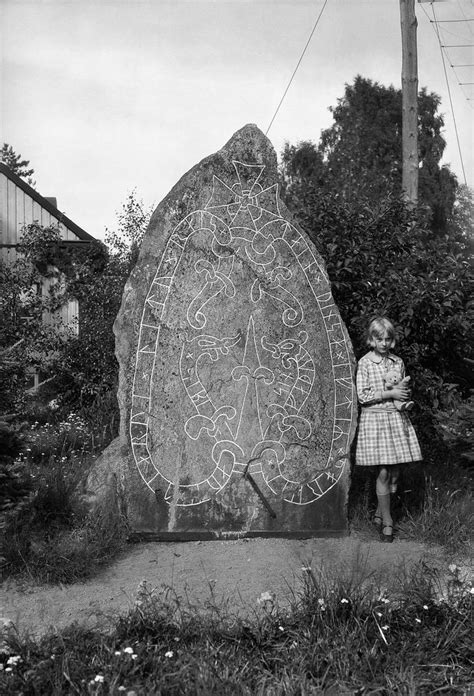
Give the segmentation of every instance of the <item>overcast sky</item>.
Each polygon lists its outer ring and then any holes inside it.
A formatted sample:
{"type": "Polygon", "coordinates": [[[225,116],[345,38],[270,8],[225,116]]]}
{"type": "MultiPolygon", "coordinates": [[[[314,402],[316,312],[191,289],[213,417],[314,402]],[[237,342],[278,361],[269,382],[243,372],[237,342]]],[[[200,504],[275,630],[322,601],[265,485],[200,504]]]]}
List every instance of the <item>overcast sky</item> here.
{"type": "MultiPolygon", "coordinates": [[[[147,205],[157,205],[181,176],[204,157],[221,148],[238,128],[254,122],[265,132],[321,9],[324,0],[30,0],[1,0],[1,137],[33,165],[39,194],[58,197],[58,208],[89,233],[103,239],[105,227],[113,228],[122,203],[133,187],[147,205]]],[[[400,87],[401,59],[399,0],[328,0],[315,34],[278,115],[268,134],[278,153],[286,141],[318,140],[321,130],[333,123],[328,107],[335,104],[358,73],[387,86],[400,87]]],[[[474,86],[457,83],[474,81],[472,67],[456,68],[457,77],[446,62],[454,110],[449,103],[439,44],[433,27],[431,3],[417,5],[419,84],[441,95],[447,143],[445,158],[462,183],[464,179],[454,129],[454,111],[468,185],[473,185],[473,125],[474,86]]],[[[443,44],[468,44],[470,48],[448,48],[450,59],[456,65],[473,63],[474,21],[438,23],[443,44]]],[[[438,20],[474,18],[474,0],[448,0],[434,4],[438,20]]]]}

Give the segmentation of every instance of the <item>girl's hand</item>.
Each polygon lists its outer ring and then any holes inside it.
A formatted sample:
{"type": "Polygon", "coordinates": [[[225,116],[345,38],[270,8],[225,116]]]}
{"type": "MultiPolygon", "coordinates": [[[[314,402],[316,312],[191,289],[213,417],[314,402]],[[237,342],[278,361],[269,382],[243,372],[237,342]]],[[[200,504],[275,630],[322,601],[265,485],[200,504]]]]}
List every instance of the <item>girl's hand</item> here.
{"type": "Polygon", "coordinates": [[[411,392],[407,385],[404,385],[403,383],[394,387],[390,391],[390,398],[396,399],[398,400],[405,401],[410,398],[411,392]]]}

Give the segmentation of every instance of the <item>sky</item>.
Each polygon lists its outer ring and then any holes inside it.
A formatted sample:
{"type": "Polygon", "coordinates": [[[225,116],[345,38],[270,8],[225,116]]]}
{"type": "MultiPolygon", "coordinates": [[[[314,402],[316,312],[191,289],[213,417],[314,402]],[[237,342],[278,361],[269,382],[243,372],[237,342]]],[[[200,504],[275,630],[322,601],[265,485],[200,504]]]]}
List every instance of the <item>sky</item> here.
{"type": "MultiPolygon", "coordinates": [[[[7,142],[35,168],[36,189],[42,196],[56,196],[60,210],[91,235],[103,240],[106,228],[116,229],[117,213],[133,188],[146,207],[156,207],[181,176],[203,158],[220,149],[238,129],[251,122],[266,132],[325,0],[0,0],[0,141],[7,142]]],[[[399,0],[329,0],[292,84],[268,134],[278,154],[286,142],[318,141],[321,131],[333,123],[329,107],[334,106],[357,74],[386,86],[401,87],[401,44],[399,0]]],[[[447,145],[444,158],[462,183],[474,184],[473,112],[474,85],[459,84],[473,82],[474,21],[474,0],[443,0],[433,4],[439,24],[432,24],[432,3],[417,4],[419,86],[441,95],[447,145]],[[463,48],[447,48],[446,68],[451,95],[451,108],[436,27],[440,30],[441,44],[463,48]],[[450,68],[450,64],[471,66],[450,68]]]]}

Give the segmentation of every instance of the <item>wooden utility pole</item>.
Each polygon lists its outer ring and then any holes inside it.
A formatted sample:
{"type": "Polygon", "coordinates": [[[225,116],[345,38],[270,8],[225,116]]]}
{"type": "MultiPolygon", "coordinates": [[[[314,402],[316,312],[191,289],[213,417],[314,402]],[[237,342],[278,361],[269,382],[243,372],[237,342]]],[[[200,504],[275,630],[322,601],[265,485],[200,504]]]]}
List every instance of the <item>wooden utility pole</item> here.
{"type": "Polygon", "coordinates": [[[402,178],[402,187],[407,202],[412,206],[416,205],[418,197],[418,105],[417,101],[418,93],[417,50],[417,21],[415,11],[415,0],[400,0],[401,31],[402,37],[402,75],[401,79],[402,89],[402,155],[403,159],[402,178]]]}

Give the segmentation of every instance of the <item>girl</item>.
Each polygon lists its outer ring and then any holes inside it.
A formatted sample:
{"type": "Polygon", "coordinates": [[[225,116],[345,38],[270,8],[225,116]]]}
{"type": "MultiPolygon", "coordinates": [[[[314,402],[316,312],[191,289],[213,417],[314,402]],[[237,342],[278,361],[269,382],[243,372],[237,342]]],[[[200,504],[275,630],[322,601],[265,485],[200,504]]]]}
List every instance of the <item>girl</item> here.
{"type": "Polygon", "coordinates": [[[395,344],[396,336],[392,323],[385,317],[379,317],[370,322],[367,334],[367,344],[373,349],[358,362],[356,383],[358,399],[361,405],[356,455],[356,466],[378,466],[378,476],[376,481],[377,507],[373,520],[380,531],[380,539],[385,542],[393,542],[393,521],[390,508],[390,494],[396,492],[399,473],[399,464],[421,460],[420,447],[413,427],[406,412],[397,410],[392,400],[408,401],[410,393],[402,359],[389,352],[395,344]],[[384,374],[395,369],[400,372],[401,382],[392,388],[385,387],[384,374]]]}

